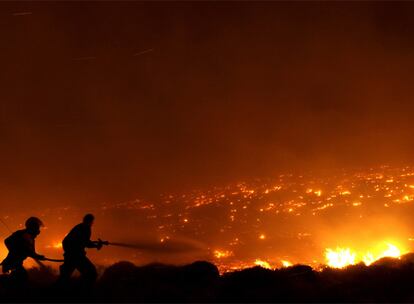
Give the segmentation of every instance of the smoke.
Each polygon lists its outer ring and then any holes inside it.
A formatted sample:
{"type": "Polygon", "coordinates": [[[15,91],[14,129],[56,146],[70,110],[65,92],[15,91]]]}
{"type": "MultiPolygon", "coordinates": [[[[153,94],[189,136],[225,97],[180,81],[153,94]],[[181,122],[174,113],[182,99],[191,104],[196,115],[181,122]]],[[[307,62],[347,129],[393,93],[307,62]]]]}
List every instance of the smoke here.
{"type": "Polygon", "coordinates": [[[109,245],[114,246],[127,248],[134,249],[147,252],[148,253],[166,254],[173,253],[186,253],[205,250],[205,246],[199,243],[194,241],[184,240],[169,240],[161,242],[157,242],[144,240],[139,241],[121,242],[110,242],[109,245]]]}

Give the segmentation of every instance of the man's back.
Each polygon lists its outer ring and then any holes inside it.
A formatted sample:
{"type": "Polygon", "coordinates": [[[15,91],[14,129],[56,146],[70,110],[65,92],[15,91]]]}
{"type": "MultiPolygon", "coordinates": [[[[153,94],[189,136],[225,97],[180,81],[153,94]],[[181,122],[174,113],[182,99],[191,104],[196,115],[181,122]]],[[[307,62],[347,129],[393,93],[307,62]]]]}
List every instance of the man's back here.
{"type": "Polygon", "coordinates": [[[75,226],[68,234],[64,239],[62,243],[63,248],[66,253],[80,253],[85,254],[85,247],[89,246],[91,234],[91,227],[82,223],[75,226]]]}
{"type": "Polygon", "coordinates": [[[23,262],[27,257],[38,258],[44,258],[35,252],[35,237],[37,236],[32,234],[26,229],[15,231],[13,234],[6,238],[4,242],[9,252],[6,258],[2,261],[3,269],[3,273],[7,272],[14,269],[19,269],[24,272],[23,266],[23,262]]]}
{"type": "Polygon", "coordinates": [[[25,258],[34,254],[35,242],[34,237],[28,233],[26,229],[22,229],[24,230],[19,230],[15,232],[7,238],[5,240],[5,244],[8,250],[9,250],[9,254],[21,258],[25,258]]]}

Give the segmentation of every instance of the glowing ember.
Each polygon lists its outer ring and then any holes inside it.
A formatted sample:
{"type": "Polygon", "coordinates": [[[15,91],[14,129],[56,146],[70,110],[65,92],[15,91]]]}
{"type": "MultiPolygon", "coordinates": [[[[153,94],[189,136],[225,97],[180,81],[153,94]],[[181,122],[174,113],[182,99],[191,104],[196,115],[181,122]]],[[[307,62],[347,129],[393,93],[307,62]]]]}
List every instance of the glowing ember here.
{"type": "Polygon", "coordinates": [[[234,254],[230,251],[215,250],[214,252],[214,256],[218,259],[225,258],[227,258],[233,255],[234,254]]]}

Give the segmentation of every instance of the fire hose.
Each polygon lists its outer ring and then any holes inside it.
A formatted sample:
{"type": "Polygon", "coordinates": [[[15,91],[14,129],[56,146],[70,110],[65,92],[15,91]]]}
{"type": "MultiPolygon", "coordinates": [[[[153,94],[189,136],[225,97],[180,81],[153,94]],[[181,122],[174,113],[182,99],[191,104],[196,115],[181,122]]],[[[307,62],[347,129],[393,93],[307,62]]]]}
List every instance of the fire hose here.
{"type": "MultiPolygon", "coordinates": [[[[60,263],[64,262],[64,259],[56,259],[44,257],[45,258],[39,259],[34,259],[39,265],[43,267],[44,266],[42,262],[43,261],[55,262],[60,263]]],[[[100,249],[103,245],[109,245],[109,242],[107,241],[103,241],[100,239],[97,240],[99,241],[94,242],[98,247],[96,248],[100,249]]]]}
{"type": "Polygon", "coordinates": [[[56,259],[48,258],[44,258],[40,261],[58,262],[64,262],[64,260],[62,259],[56,259]]]}
{"type": "MultiPolygon", "coordinates": [[[[173,253],[177,253],[185,251],[189,251],[198,249],[194,245],[188,244],[184,242],[167,242],[163,243],[153,242],[147,242],[143,241],[134,243],[127,243],[113,242],[103,241],[99,239],[93,242],[98,250],[102,248],[103,245],[108,246],[108,245],[113,246],[153,252],[173,253]]],[[[41,259],[34,258],[34,260],[40,267],[44,268],[47,267],[43,264],[43,260],[44,261],[59,263],[63,263],[65,259],[57,259],[45,257],[41,259]]]]}

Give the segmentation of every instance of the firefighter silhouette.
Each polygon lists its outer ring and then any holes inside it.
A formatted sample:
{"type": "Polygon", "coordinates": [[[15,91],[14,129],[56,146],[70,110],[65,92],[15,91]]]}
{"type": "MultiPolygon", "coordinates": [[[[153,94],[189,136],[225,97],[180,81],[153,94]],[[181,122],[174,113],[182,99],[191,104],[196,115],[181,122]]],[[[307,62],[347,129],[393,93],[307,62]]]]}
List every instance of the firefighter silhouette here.
{"type": "Polygon", "coordinates": [[[42,221],[36,217],[29,217],[25,223],[25,229],[19,230],[13,233],[8,237],[6,238],[4,242],[9,252],[6,258],[1,262],[3,273],[10,273],[11,278],[15,280],[16,284],[24,284],[27,280],[27,273],[23,265],[24,260],[29,257],[39,260],[44,260],[44,256],[36,253],[35,246],[35,239],[40,233],[40,229],[43,225],[42,221]]]}
{"type": "Polygon", "coordinates": [[[94,222],[94,217],[92,214],[88,214],[83,217],[83,222],[75,226],[64,239],[62,243],[64,254],[64,262],[60,267],[60,275],[58,279],[58,284],[67,284],[72,274],[75,270],[79,271],[85,288],[90,288],[96,280],[97,276],[97,272],[94,265],[87,257],[85,248],[97,248],[99,251],[106,242],[98,241],[91,241],[91,229],[94,222]]]}

